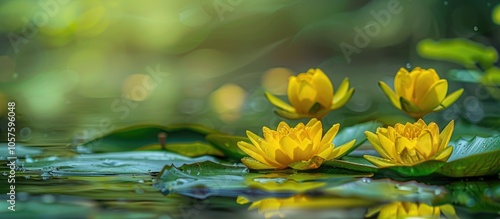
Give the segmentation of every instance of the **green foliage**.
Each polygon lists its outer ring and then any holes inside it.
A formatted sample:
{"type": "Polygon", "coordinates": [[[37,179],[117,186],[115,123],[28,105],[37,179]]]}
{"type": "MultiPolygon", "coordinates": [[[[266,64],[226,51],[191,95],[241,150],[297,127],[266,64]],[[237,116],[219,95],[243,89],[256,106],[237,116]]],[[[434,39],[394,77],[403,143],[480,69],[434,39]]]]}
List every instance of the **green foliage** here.
{"type": "Polygon", "coordinates": [[[458,39],[449,39],[437,41],[429,39],[425,39],[419,42],[417,46],[418,53],[423,57],[438,60],[442,60],[454,62],[462,65],[468,68],[475,68],[477,63],[484,69],[490,68],[498,59],[498,54],[495,48],[482,45],[466,39],[456,38],[458,39]]]}

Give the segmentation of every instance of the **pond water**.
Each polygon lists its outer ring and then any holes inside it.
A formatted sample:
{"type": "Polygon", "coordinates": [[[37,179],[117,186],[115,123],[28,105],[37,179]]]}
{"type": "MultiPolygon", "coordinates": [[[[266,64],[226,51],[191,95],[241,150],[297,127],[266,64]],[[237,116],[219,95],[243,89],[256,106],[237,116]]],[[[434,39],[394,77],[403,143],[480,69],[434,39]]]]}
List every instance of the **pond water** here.
{"type": "MultiPolygon", "coordinates": [[[[305,172],[297,172],[288,170],[261,172],[250,171],[242,164],[225,162],[212,156],[192,158],[165,151],[142,151],[75,154],[75,148],[67,145],[56,145],[33,147],[17,145],[18,158],[15,172],[15,212],[6,209],[11,205],[5,201],[1,203],[1,218],[205,218],[255,218],[274,217],[297,218],[375,218],[379,215],[395,214],[403,209],[419,212],[428,212],[448,218],[497,218],[500,208],[500,182],[496,176],[455,179],[445,178],[420,178],[395,181],[388,178],[391,174],[374,176],[370,173],[354,172],[338,168],[305,172]]],[[[6,182],[10,174],[3,160],[0,181],[6,182]]],[[[9,200],[9,189],[2,183],[2,199],[9,200]]]]}

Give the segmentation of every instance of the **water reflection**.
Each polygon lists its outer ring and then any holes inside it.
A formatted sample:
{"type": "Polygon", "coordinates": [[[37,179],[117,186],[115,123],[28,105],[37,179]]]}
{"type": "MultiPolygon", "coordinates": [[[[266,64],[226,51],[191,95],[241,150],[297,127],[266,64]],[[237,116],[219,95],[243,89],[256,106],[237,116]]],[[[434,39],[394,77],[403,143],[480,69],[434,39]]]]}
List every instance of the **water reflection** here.
{"type": "Polygon", "coordinates": [[[449,204],[437,206],[431,206],[424,203],[410,202],[394,202],[389,204],[381,206],[370,208],[366,214],[366,217],[370,218],[378,214],[377,219],[396,218],[433,218],[440,219],[442,214],[447,218],[458,218],[458,217],[453,206],[449,204]]]}
{"type": "MultiPolygon", "coordinates": [[[[345,214],[333,214],[331,210],[342,209],[344,210],[365,207],[373,204],[374,202],[369,200],[358,198],[321,197],[315,197],[301,194],[300,194],[286,198],[276,198],[272,197],[254,201],[253,202],[242,196],[239,196],[236,200],[238,204],[247,204],[251,203],[247,210],[252,210],[257,209],[257,212],[267,218],[279,217],[280,218],[299,218],[304,216],[318,218],[322,215],[320,211],[328,212],[330,219],[334,215],[334,218],[347,218],[345,214]]],[[[354,215],[348,215],[349,219],[354,215]]],[[[362,211],[358,211],[358,213],[362,211]]]]}

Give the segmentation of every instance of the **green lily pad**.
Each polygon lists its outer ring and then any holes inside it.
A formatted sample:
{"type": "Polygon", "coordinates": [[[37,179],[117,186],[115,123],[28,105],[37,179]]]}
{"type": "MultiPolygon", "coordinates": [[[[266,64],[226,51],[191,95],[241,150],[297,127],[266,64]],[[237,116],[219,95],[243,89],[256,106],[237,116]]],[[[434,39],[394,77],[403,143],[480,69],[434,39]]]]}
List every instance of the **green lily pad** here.
{"type": "Polygon", "coordinates": [[[329,166],[339,168],[343,168],[360,172],[366,172],[375,173],[389,171],[394,172],[403,177],[414,177],[430,175],[442,166],[446,162],[430,160],[413,166],[394,166],[382,168],[379,168],[370,163],[364,158],[352,157],[348,156],[346,160],[339,160],[325,161],[322,165],[329,166]]]}
{"type": "Polygon", "coordinates": [[[234,175],[245,175],[249,172],[247,167],[243,165],[239,164],[229,164],[221,163],[213,161],[205,161],[189,164],[184,164],[180,166],[176,167],[174,164],[170,165],[166,165],[162,171],[167,171],[173,169],[171,168],[176,168],[181,171],[188,175],[197,177],[210,176],[234,175]]]}
{"type": "Polygon", "coordinates": [[[237,146],[237,142],[241,141],[245,141],[246,142],[251,143],[249,139],[247,138],[248,137],[217,134],[210,134],[205,137],[205,138],[207,142],[211,143],[214,147],[223,152],[225,156],[231,158],[239,160],[244,157],[248,155],[244,152],[237,146]]]}
{"type": "Polygon", "coordinates": [[[453,145],[453,151],[447,163],[440,168],[437,172],[443,175],[451,177],[469,177],[474,176],[495,175],[500,172],[500,135],[495,137],[483,138],[477,136],[470,140],[462,139],[450,144],[453,145]]]}
{"type": "Polygon", "coordinates": [[[150,145],[139,148],[136,150],[145,150],[158,151],[165,150],[177,153],[185,156],[192,157],[196,157],[206,155],[224,156],[223,152],[215,148],[210,144],[203,143],[197,142],[192,143],[179,143],[165,144],[164,148],[161,145],[157,144],[150,145]]]}
{"type": "MultiPolygon", "coordinates": [[[[369,121],[371,122],[367,122],[348,127],[344,128],[341,127],[340,131],[339,132],[334,139],[333,142],[335,146],[339,146],[344,144],[354,139],[356,139],[356,141],[352,148],[347,151],[344,156],[347,155],[361,145],[366,141],[366,135],[363,133],[366,131],[376,132],[374,131],[383,124],[380,123],[375,121],[369,121]]],[[[338,159],[342,158],[343,157],[339,157],[338,159]]]]}
{"type": "Polygon", "coordinates": [[[129,151],[137,149],[144,146],[151,145],[159,143],[158,135],[161,133],[167,133],[165,144],[178,143],[205,142],[205,136],[209,134],[214,134],[219,132],[200,125],[172,125],[167,127],[155,125],[139,125],[117,130],[97,137],[81,144],[84,147],[89,151],[96,152],[110,152],[129,151]]]}

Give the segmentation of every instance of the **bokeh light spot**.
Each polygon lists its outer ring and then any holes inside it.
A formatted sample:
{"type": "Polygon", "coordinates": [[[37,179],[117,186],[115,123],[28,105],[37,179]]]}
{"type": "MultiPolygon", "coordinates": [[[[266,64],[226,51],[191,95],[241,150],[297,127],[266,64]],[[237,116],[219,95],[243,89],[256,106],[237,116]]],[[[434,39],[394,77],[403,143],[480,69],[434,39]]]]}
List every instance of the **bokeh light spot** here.
{"type": "Polygon", "coordinates": [[[265,90],[266,90],[273,94],[280,95],[285,95],[287,91],[288,79],[292,74],[292,73],[289,69],[285,68],[273,68],[265,72],[262,78],[262,84],[265,90]]]}
{"type": "Polygon", "coordinates": [[[228,122],[229,121],[233,121],[239,118],[246,96],[245,90],[239,86],[231,83],[224,85],[212,93],[210,98],[210,102],[212,107],[214,111],[218,113],[221,120],[228,122]]]}
{"type": "Polygon", "coordinates": [[[123,95],[129,99],[136,101],[142,101],[146,99],[150,96],[151,90],[149,84],[152,80],[149,75],[141,74],[134,74],[129,76],[125,79],[123,83],[122,88],[123,95]]]}

